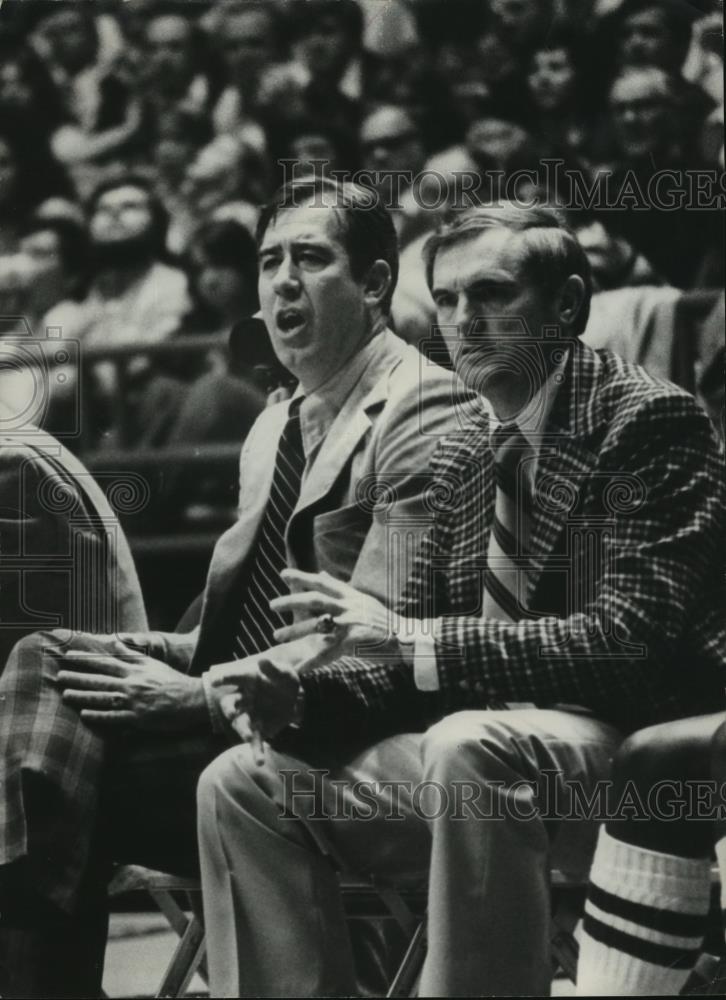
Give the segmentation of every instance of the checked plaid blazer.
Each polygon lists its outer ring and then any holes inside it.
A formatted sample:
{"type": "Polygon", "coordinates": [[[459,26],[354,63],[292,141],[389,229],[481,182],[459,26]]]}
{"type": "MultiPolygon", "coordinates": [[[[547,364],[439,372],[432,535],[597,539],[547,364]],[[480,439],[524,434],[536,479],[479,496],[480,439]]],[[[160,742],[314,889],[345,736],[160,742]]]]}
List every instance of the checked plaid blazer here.
{"type": "Polygon", "coordinates": [[[485,708],[490,700],[534,702],[539,708],[563,704],[583,706],[624,730],[722,707],[726,657],[724,554],[725,497],[723,460],[709,421],[689,394],[606,351],[595,351],[576,341],[549,417],[536,470],[526,605],[538,618],[507,623],[481,620],[482,579],[495,498],[488,421],[484,412],[467,432],[443,439],[432,459],[437,481],[431,496],[432,520],[398,611],[427,622],[434,632],[439,691],[417,691],[410,667],[398,662],[349,658],[311,672],[304,680],[306,707],[302,733],[335,741],[365,740],[425,726],[441,716],[462,709],[485,708]]]}

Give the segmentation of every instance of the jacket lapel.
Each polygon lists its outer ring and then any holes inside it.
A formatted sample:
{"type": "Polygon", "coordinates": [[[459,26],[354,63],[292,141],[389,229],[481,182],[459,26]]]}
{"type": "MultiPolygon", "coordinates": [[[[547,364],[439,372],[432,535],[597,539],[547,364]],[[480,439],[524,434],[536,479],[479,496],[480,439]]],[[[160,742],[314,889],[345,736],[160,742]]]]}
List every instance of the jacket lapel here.
{"type": "Polygon", "coordinates": [[[583,343],[576,342],[568,362],[565,379],[555,401],[537,464],[535,491],[529,542],[531,568],[528,574],[528,598],[531,598],[559,536],[579,504],[581,493],[598,461],[597,430],[604,419],[603,407],[598,403],[597,389],[602,367],[600,357],[583,343]]]}
{"type": "Polygon", "coordinates": [[[370,429],[371,425],[370,413],[384,404],[388,398],[390,374],[402,359],[407,348],[403,342],[388,331],[379,334],[381,341],[381,350],[368,366],[336,416],[324,439],[302,484],[301,495],[290,525],[296,515],[315,504],[329,492],[361,440],[370,429]]]}
{"type": "Polygon", "coordinates": [[[218,612],[224,609],[225,602],[244,561],[250,550],[265,511],[274,473],[278,442],[288,417],[288,406],[273,406],[264,413],[264,422],[257,428],[244,462],[244,473],[249,477],[240,484],[240,512],[238,520],[221,535],[214,548],[205,588],[201,621],[205,631],[210,627],[218,612]]]}

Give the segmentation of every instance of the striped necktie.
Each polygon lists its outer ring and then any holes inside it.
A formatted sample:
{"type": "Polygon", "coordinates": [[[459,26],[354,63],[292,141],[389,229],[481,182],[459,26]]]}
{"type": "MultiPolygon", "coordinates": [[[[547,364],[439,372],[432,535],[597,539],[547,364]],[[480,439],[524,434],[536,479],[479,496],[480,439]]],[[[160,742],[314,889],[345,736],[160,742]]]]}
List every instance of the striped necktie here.
{"type": "Polygon", "coordinates": [[[532,456],[532,448],[516,424],[509,423],[497,427],[491,435],[496,485],[495,510],[487,554],[487,564],[484,580],[483,617],[509,622],[535,617],[527,611],[526,601],[528,560],[527,553],[531,522],[532,498],[527,471],[527,467],[532,456]]]}
{"type": "Polygon", "coordinates": [[[291,402],[288,419],[279,442],[270,493],[264,515],[249,558],[240,616],[232,654],[236,660],[267,650],[274,645],[273,632],[287,623],[282,616],[270,610],[269,603],[272,598],[288,593],[289,589],[281,579],[280,573],[287,565],[285,534],[288,523],[298,500],[305,461],[300,424],[300,398],[291,402]]]}
{"type": "MultiPolygon", "coordinates": [[[[494,457],[494,466],[496,486],[494,518],[490,535],[484,579],[483,617],[509,622],[533,617],[526,608],[527,570],[528,565],[527,550],[531,521],[532,496],[527,475],[527,460],[532,458],[532,448],[516,424],[502,424],[492,432],[490,441],[494,457]]],[[[536,707],[530,702],[506,702],[499,699],[489,699],[489,707],[493,710],[516,709],[536,707]]]]}

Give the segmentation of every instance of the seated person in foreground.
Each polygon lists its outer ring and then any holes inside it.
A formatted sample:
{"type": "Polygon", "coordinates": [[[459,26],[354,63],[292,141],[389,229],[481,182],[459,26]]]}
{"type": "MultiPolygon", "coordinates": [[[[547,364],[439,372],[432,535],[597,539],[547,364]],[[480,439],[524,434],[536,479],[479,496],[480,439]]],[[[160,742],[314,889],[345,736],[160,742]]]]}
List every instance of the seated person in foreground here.
{"type": "MultiPolygon", "coordinates": [[[[60,768],[66,770],[68,785],[80,790],[81,774],[70,750],[69,733],[61,720],[53,716],[53,702],[59,698],[52,688],[42,691],[38,679],[47,667],[43,642],[39,642],[36,682],[31,683],[11,651],[17,642],[40,628],[59,630],[52,646],[62,652],[78,632],[98,632],[100,645],[120,641],[114,637],[148,628],[140,586],[126,538],[100,487],[81,463],[51,436],[0,407],[0,662],[0,697],[5,765],[3,769],[3,798],[5,802],[42,793],[43,783],[60,768]],[[45,758],[45,766],[38,767],[37,752],[45,758]]],[[[56,984],[70,996],[78,989],[91,990],[82,976],[68,978],[68,953],[93,948],[97,939],[105,940],[105,920],[92,906],[80,914],[73,929],[54,919],[53,906],[40,902],[32,884],[42,884],[57,849],[53,827],[41,821],[29,831],[20,812],[0,810],[0,845],[7,864],[0,872],[0,996],[28,995],[30,980],[15,978],[19,967],[33,968],[38,994],[55,995],[49,985],[56,984]],[[23,858],[30,842],[37,860],[23,858]],[[33,921],[34,907],[43,917],[33,921]]],[[[63,815],[70,805],[65,800],[56,804],[63,815]]],[[[116,487],[123,486],[123,476],[115,476],[116,487]]],[[[73,823],[70,810],[64,819],[73,823]]]]}
{"type": "Polygon", "coordinates": [[[55,635],[35,634],[15,645],[3,682],[11,665],[29,707],[23,716],[9,712],[0,758],[0,809],[10,829],[23,833],[11,842],[0,839],[0,874],[9,890],[0,900],[3,913],[8,897],[28,900],[21,924],[0,926],[0,939],[34,934],[41,945],[35,954],[9,949],[9,996],[99,995],[106,880],[110,862],[134,862],[185,874],[197,869],[195,792],[199,774],[229,743],[217,695],[203,677],[211,666],[268,649],[282,617],[268,613],[268,600],[286,591],[280,575],[285,566],[328,571],[373,593],[385,595],[392,579],[386,554],[395,525],[426,523],[429,456],[440,437],[457,430],[460,405],[468,398],[451,374],[423,359],[386,327],[398,265],[395,231],[385,208],[371,210],[365,189],[311,178],[282,189],[261,216],[258,238],[260,303],[276,355],[301,383],[296,397],[264,409],[247,438],[240,459],[239,520],[218,541],[210,564],[199,628],[188,634],[137,633],[134,646],[96,636],[77,636],[68,652],[55,635]],[[60,930],[68,937],[64,965],[42,959],[60,930]],[[25,718],[32,711],[44,732],[27,741],[25,718]],[[29,779],[20,787],[9,778],[21,766],[29,779]],[[99,933],[82,938],[90,912],[99,933]],[[60,758],[52,751],[59,739],[64,749],[60,758]]]}
{"type": "Polygon", "coordinates": [[[726,639],[717,615],[703,619],[723,574],[724,484],[717,446],[708,419],[689,394],[606,351],[593,351],[578,340],[586,324],[591,287],[588,260],[572,233],[551,209],[501,205],[462,212],[426,245],[427,275],[442,331],[458,372],[489,406],[468,408],[469,430],[441,442],[432,460],[438,482],[429,499],[434,519],[395,615],[376,597],[322,574],[287,571],[291,594],[270,603],[275,612],[296,612],[297,621],[276,631],[277,642],[301,642],[308,659],[293,671],[275,650],[214,671],[218,684],[239,686],[238,705],[273,742],[262,757],[247,745],[229,750],[206,770],[199,787],[200,842],[211,991],[218,996],[345,994],[351,990],[352,972],[336,875],[305,829],[282,806],[325,831],[353,869],[383,877],[428,879],[428,949],[418,995],[541,995],[550,992],[550,867],[586,872],[597,828],[581,802],[609,772],[611,759],[624,735],[639,727],[709,710],[721,695],[720,666],[726,639]]]}

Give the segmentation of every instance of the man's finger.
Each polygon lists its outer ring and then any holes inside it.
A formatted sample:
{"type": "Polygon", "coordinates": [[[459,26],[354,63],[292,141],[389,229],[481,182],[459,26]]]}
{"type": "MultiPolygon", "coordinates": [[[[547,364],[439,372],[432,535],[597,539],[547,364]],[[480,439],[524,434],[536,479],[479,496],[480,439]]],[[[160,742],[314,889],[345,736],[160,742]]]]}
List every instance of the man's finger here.
{"type": "Polygon", "coordinates": [[[263,657],[259,661],[258,665],[261,673],[265,678],[276,681],[283,677],[287,678],[291,678],[295,676],[294,671],[289,667],[281,667],[271,659],[263,657]]]}
{"type": "Polygon", "coordinates": [[[318,591],[327,596],[339,598],[343,595],[343,588],[340,583],[328,574],[311,573],[295,569],[286,568],[281,571],[281,577],[293,591],[294,588],[318,591]]]}
{"type": "Polygon", "coordinates": [[[235,671],[233,667],[223,672],[215,673],[210,670],[209,681],[212,687],[236,686],[243,690],[249,690],[254,684],[256,680],[256,674],[251,674],[249,669],[242,671],[235,671]]]}
{"type": "Polygon", "coordinates": [[[119,710],[107,711],[84,709],[80,714],[82,719],[88,723],[94,723],[114,725],[127,724],[132,724],[136,721],[136,717],[134,713],[130,711],[119,710]]]}
{"type": "Polygon", "coordinates": [[[270,602],[270,608],[279,613],[301,611],[310,616],[318,616],[324,614],[339,614],[345,609],[345,605],[338,598],[329,596],[317,591],[306,591],[273,598],[270,602]]]}
{"type": "Polygon", "coordinates": [[[308,619],[304,621],[294,623],[288,626],[284,626],[278,629],[273,632],[273,637],[277,643],[287,643],[306,636],[316,634],[316,621],[313,619],[308,619]]]}
{"type": "Polygon", "coordinates": [[[79,705],[107,710],[118,710],[125,709],[128,700],[125,694],[118,692],[114,693],[106,692],[67,689],[63,693],[63,700],[70,704],[79,705]]]}
{"type": "Polygon", "coordinates": [[[249,743],[252,739],[252,729],[249,714],[246,712],[241,712],[232,720],[230,720],[232,725],[242,742],[249,743]]]}
{"type": "Polygon", "coordinates": [[[127,663],[114,656],[106,656],[78,651],[70,650],[63,655],[63,662],[71,663],[78,670],[106,674],[117,677],[126,675],[128,671],[127,663]]]}
{"type": "Polygon", "coordinates": [[[118,678],[100,674],[83,673],[65,670],[61,670],[56,674],[56,679],[62,687],[80,689],[91,691],[107,691],[118,690],[118,678]]]}

